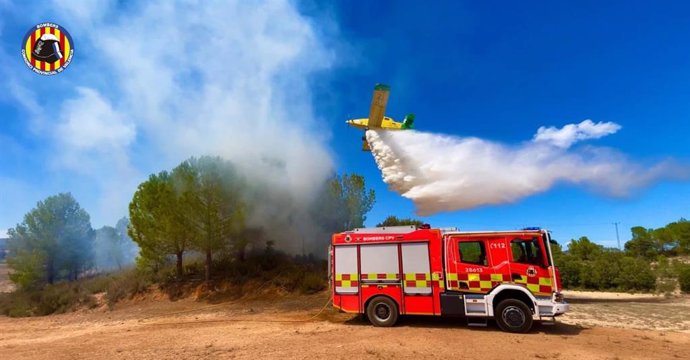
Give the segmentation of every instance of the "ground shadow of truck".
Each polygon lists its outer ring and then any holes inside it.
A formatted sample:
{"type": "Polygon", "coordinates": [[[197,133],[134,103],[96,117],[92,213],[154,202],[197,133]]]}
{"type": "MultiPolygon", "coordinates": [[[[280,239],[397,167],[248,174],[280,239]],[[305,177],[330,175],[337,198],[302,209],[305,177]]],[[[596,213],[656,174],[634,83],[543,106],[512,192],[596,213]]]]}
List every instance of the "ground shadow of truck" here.
{"type": "MultiPolygon", "coordinates": [[[[500,332],[501,330],[494,321],[489,320],[486,327],[468,326],[466,322],[463,318],[446,317],[434,317],[419,315],[408,315],[401,316],[394,328],[399,327],[427,328],[446,329],[464,329],[469,331],[500,332]]],[[[527,334],[539,334],[569,336],[577,335],[583,330],[588,328],[578,325],[574,325],[560,322],[550,323],[535,321],[534,326],[527,334]]],[[[362,315],[356,315],[344,322],[347,325],[372,327],[371,323],[362,315]]]]}

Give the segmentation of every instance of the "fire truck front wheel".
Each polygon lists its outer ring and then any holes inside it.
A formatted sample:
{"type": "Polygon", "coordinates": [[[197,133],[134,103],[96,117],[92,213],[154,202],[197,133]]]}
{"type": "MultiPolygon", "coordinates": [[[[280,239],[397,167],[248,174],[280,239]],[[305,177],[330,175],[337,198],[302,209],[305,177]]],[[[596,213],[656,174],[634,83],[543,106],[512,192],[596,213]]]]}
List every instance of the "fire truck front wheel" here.
{"type": "Polygon", "coordinates": [[[516,299],[506,299],[501,301],[496,308],[495,315],[496,322],[503,331],[517,333],[527,333],[531,328],[533,323],[531,310],[529,308],[524,302],[516,299]]]}
{"type": "Polygon", "coordinates": [[[382,296],[371,299],[366,310],[367,317],[374,326],[385,327],[393,326],[397,322],[398,316],[398,309],[396,304],[392,299],[382,296]]]}

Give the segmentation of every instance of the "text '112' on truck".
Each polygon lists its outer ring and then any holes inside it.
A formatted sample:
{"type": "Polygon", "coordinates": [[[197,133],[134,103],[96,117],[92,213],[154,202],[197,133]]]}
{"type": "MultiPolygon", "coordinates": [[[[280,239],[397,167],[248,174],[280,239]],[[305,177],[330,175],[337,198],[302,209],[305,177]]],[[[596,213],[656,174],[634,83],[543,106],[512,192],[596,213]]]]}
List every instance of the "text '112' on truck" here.
{"type": "Polygon", "coordinates": [[[569,307],[560,293],[561,286],[559,270],[554,266],[548,231],[537,228],[509,231],[468,232],[433,229],[426,225],[418,228],[414,226],[401,226],[357,229],[333,235],[329,257],[329,268],[334,307],[346,312],[364,314],[375,326],[393,326],[400,315],[424,315],[465,317],[470,325],[486,325],[489,319],[494,319],[502,330],[510,332],[528,332],[535,320],[549,320],[568,311],[569,307]]]}

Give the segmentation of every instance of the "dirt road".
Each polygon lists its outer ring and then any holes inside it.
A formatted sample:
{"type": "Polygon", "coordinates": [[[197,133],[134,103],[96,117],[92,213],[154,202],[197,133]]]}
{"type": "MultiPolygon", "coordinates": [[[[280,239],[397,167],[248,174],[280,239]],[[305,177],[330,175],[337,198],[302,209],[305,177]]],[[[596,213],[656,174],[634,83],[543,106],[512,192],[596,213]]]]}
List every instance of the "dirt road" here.
{"type": "Polygon", "coordinates": [[[310,296],[286,296],[274,301],[258,300],[242,300],[213,305],[187,299],[173,302],[163,299],[148,299],[119,305],[112,311],[102,309],[38,318],[12,319],[0,316],[0,359],[48,358],[52,360],[81,358],[122,359],[146,358],[169,359],[231,358],[240,359],[272,358],[291,359],[333,358],[338,359],[420,358],[509,359],[661,359],[690,358],[690,333],[679,331],[641,330],[583,325],[584,319],[566,318],[555,326],[540,325],[530,334],[518,335],[499,332],[493,324],[486,328],[469,328],[458,320],[420,317],[405,318],[395,328],[376,328],[350,315],[337,313],[329,309],[316,318],[306,321],[319,310],[327,298],[325,294],[310,296]]]}

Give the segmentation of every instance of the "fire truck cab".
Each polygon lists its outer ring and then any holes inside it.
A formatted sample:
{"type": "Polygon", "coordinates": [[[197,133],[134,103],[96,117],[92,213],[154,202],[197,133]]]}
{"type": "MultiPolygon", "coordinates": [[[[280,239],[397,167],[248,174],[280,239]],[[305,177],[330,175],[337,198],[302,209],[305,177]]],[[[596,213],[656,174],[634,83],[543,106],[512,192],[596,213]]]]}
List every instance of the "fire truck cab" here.
{"type": "Polygon", "coordinates": [[[334,307],[346,312],[363,314],[376,326],[393,326],[400,315],[424,315],[465,317],[470,325],[486,326],[488,319],[494,319],[502,330],[510,332],[528,332],[534,320],[551,319],[568,311],[569,307],[560,294],[560,275],[553,262],[550,247],[550,236],[548,231],[536,228],[508,231],[470,232],[401,226],[396,227],[362,228],[333,235],[329,257],[329,268],[334,307]]]}

